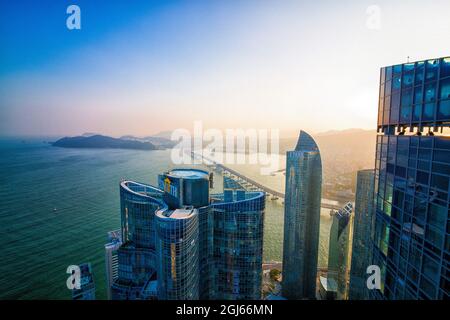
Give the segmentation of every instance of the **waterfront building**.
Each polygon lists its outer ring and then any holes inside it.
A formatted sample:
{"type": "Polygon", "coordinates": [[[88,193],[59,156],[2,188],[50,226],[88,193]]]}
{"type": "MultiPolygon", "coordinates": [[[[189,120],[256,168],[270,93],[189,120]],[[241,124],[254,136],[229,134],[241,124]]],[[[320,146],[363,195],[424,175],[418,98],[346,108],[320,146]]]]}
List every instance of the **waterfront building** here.
{"type": "Polygon", "coordinates": [[[371,290],[371,297],[377,299],[450,299],[450,255],[449,216],[450,144],[450,57],[383,67],[380,73],[380,90],[378,116],[378,129],[374,183],[375,193],[375,221],[372,248],[373,252],[372,263],[379,266],[381,270],[381,290],[371,290]]]}
{"type": "Polygon", "coordinates": [[[112,299],[152,299],[185,300],[208,299],[259,299],[261,295],[263,232],[265,194],[261,192],[247,192],[240,190],[226,196],[222,194],[210,196],[209,192],[212,176],[206,171],[194,169],[175,169],[158,175],[158,188],[131,181],[125,181],[120,184],[123,243],[118,250],[118,276],[112,287],[112,299]]]}
{"type": "Polygon", "coordinates": [[[215,265],[214,276],[216,283],[215,299],[232,300],[261,300],[263,249],[264,215],[265,205],[265,194],[261,192],[247,192],[243,190],[237,190],[226,196],[216,195],[211,203],[214,214],[214,255],[215,265]]]}
{"type": "Polygon", "coordinates": [[[330,232],[328,261],[327,282],[330,283],[336,283],[336,299],[341,300],[348,300],[349,273],[350,269],[350,237],[351,229],[350,231],[352,216],[353,206],[350,202],[333,214],[330,232]]]}
{"type": "Polygon", "coordinates": [[[155,214],[156,210],[167,208],[163,200],[163,191],[151,186],[140,183],[129,181],[122,181],[120,185],[122,244],[118,250],[118,277],[114,282],[112,289],[112,299],[116,300],[135,299],[143,299],[143,289],[144,285],[154,278],[156,273],[156,265],[155,261],[156,247],[155,214]]]}
{"type": "Polygon", "coordinates": [[[369,265],[371,265],[370,260],[371,255],[370,236],[372,229],[373,207],[374,181],[374,169],[368,169],[366,170],[361,170],[357,172],[355,204],[353,219],[353,237],[352,244],[351,267],[350,273],[349,296],[349,300],[360,300],[369,299],[366,282],[368,276],[366,272],[369,265]]]}
{"type": "Polygon", "coordinates": [[[95,300],[95,286],[92,269],[90,263],[85,263],[80,265],[79,264],[80,272],[80,289],[72,289],[72,300],[95,300]]]}
{"type": "Polygon", "coordinates": [[[284,225],[282,289],[283,296],[289,299],[316,299],[316,276],[317,272],[320,218],[322,171],[320,152],[313,138],[305,132],[301,130],[295,150],[287,152],[286,165],[286,185],[284,225]]]}
{"type": "Polygon", "coordinates": [[[112,286],[114,282],[118,277],[118,250],[122,244],[121,231],[120,229],[118,230],[108,232],[108,241],[105,245],[105,267],[106,281],[107,299],[110,300],[112,299],[112,286]]]}

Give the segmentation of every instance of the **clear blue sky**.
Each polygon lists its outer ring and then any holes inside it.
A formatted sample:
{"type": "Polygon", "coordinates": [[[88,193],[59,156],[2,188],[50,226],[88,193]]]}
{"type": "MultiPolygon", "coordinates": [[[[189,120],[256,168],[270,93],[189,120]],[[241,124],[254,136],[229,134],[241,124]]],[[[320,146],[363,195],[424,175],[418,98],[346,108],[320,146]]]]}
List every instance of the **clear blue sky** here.
{"type": "Polygon", "coordinates": [[[405,62],[408,55],[414,60],[450,55],[449,35],[450,31],[450,0],[349,1],[326,0],[304,3],[300,1],[213,0],[195,1],[130,1],[54,0],[28,1],[1,1],[0,9],[0,135],[74,135],[89,131],[114,135],[129,134],[143,135],[182,127],[190,129],[194,120],[204,120],[205,127],[224,128],[275,128],[295,132],[301,128],[314,132],[355,127],[375,128],[378,73],[381,66],[405,62]],[[81,9],[82,30],[67,30],[66,25],[66,7],[76,3],[81,9]],[[368,28],[368,6],[376,4],[380,10],[380,28],[368,28]]]}

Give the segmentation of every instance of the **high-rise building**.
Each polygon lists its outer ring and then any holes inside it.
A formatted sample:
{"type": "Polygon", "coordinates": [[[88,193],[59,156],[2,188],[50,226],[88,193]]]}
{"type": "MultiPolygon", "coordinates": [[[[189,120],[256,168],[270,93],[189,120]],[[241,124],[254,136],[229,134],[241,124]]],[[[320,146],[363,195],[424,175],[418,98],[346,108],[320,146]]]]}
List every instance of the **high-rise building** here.
{"type": "Polygon", "coordinates": [[[380,80],[380,94],[378,114],[378,129],[375,171],[375,219],[373,239],[373,263],[381,268],[381,290],[371,290],[371,298],[394,299],[450,299],[450,238],[449,233],[450,137],[449,133],[450,121],[450,57],[441,58],[390,66],[381,69],[380,80]]]}
{"type": "Polygon", "coordinates": [[[114,282],[118,277],[118,250],[122,244],[121,237],[121,229],[113,231],[108,232],[108,241],[105,245],[105,269],[106,279],[107,299],[110,300],[112,299],[112,286],[114,282]]]}
{"type": "Polygon", "coordinates": [[[316,299],[316,276],[317,272],[320,218],[322,174],[322,167],[319,149],[312,137],[305,132],[301,130],[295,150],[287,152],[286,167],[286,186],[284,224],[282,289],[283,296],[289,299],[316,299]]]}
{"type": "Polygon", "coordinates": [[[261,294],[263,231],[265,196],[264,192],[247,192],[242,189],[227,197],[223,194],[209,195],[212,176],[208,172],[194,169],[175,169],[158,176],[158,188],[135,182],[125,181],[120,184],[123,243],[118,250],[119,274],[112,287],[112,299],[169,299],[184,300],[207,299],[259,299],[261,294]]]}
{"type": "Polygon", "coordinates": [[[332,282],[336,283],[336,298],[339,300],[348,300],[349,273],[350,269],[350,231],[353,207],[352,203],[347,203],[345,206],[333,214],[332,223],[330,231],[328,265],[327,276],[328,282],[332,282]]]}
{"type": "Polygon", "coordinates": [[[350,274],[349,297],[350,300],[363,300],[369,298],[366,282],[368,274],[366,274],[367,268],[370,264],[370,254],[371,250],[370,241],[370,236],[372,228],[373,206],[374,182],[374,169],[359,170],[357,174],[355,204],[353,219],[353,238],[352,245],[351,268],[350,274]]]}
{"type": "Polygon", "coordinates": [[[215,196],[212,205],[214,216],[214,254],[215,266],[214,277],[216,281],[215,290],[216,288],[215,298],[227,300],[256,300],[261,299],[261,289],[263,254],[263,240],[265,197],[263,192],[247,192],[243,190],[230,191],[228,196],[215,196]]]}
{"type": "Polygon", "coordinates": [[[163,200],[163,191],[151,186],[140,183],[129,181],[122,181],[120,185],[121,220],[122,244],[118,250],[118,277],[114,282],[112,289],[112,299],[116,300],[133,299],[143,299],[145,295],[143,292],[144,286],[150,281],[155,280],[156,271],[155,264],[156,247],[155,214],[156,211],[167,207],[163,200]]]}
{"type": "Polygon", "coordinates": [[[80,272],[80,289],[72,289],[72,300],[95,300],[95,285],[91,265],[90,263],[85,263],[80,265],[79,264],[80,272]]]}

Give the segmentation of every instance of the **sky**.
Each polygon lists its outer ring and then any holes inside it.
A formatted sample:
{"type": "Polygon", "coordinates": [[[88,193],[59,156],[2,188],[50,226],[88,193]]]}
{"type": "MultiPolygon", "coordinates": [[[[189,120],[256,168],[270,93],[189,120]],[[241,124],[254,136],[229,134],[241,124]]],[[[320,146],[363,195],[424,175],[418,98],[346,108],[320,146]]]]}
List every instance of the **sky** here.
{"type": "Polygon", "coordinates": [[[194,121],[202,121],[204,128],[280,129],[282,135],[295,135],[301,129],[314,133],[351,128],[375,129],[378,98],[379,69],[384,66],[431,58],[449,56],[450,0],[359,0],[277,1],[273,0],[135,1],[44,0],[38,1],[17,0],[0,2],[0,135],[77,135],[86,132],[95,132],[115,136],[130,134],[142,136],[179,128],[192,130],[194,121]],[[81,8],[81,30],[68,30],[66,9],[73,3],[81,8]]]}

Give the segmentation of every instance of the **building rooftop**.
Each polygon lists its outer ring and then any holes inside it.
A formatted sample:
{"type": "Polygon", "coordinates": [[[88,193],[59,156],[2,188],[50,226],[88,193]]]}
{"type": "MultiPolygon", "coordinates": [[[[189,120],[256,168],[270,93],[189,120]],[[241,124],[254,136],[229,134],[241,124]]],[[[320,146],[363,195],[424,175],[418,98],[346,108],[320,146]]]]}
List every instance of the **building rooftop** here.
{"type": "Polygon", "coordinates": [[[172,210],[163,209],[156,212],[156,215],[162,218],[179,219],[185,219],[190,217],[193,215],[198,213],[198,210],[192,207],[187,207],[189,208],[184,208],[172,210]]]}
{"type": "Polygon", "coordinates": [[[301,130],[299,136],[295,150],[296,151],[319,151],[318,147],[316,143],[312,137],[307,133],[306,132],[301,130]]]}
{"type": "Polygon", "coordinates": [[[166,173],[169,176],[177,178],[190,179],[209,179],[209,173],[205,171],[197,169],[174,169],[166,173]]]}

